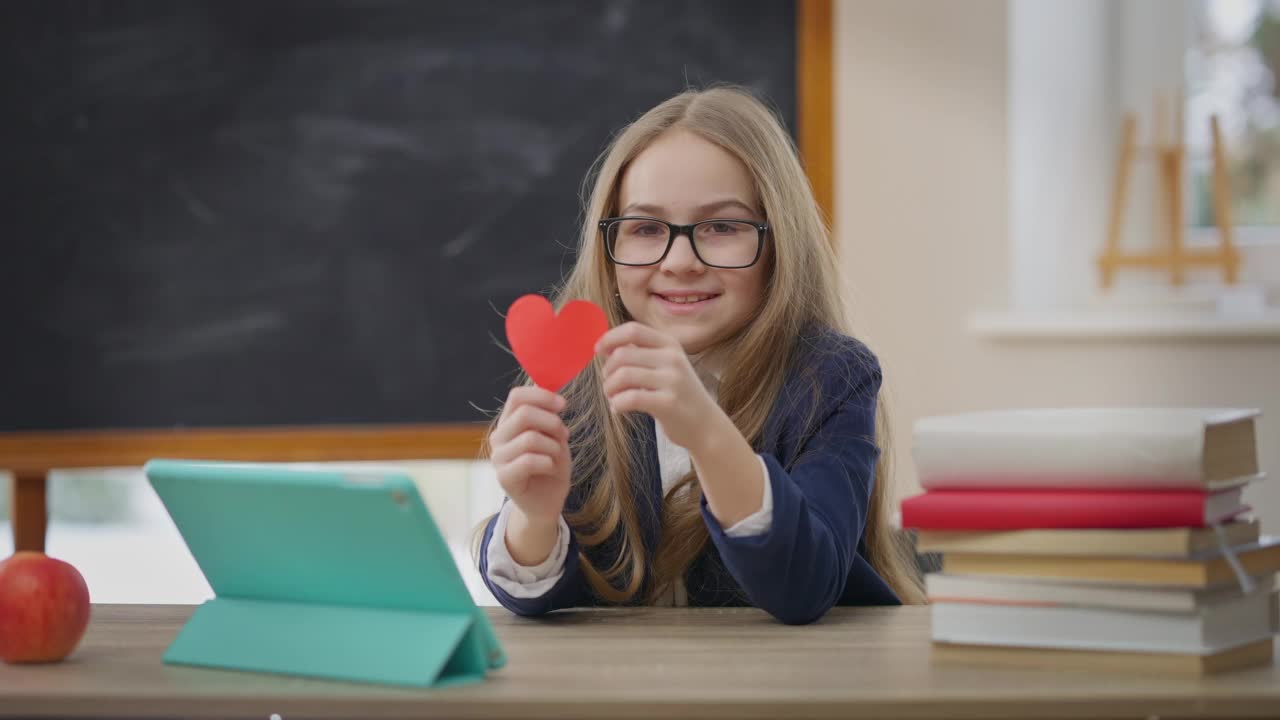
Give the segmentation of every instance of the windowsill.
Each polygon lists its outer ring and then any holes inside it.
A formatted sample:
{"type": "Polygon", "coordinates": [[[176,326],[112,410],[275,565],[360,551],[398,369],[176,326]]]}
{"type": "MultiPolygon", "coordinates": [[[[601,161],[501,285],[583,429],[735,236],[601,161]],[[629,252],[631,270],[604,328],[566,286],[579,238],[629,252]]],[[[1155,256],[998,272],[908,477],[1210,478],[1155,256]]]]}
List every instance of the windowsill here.
{"type": "Polygon", "coordinates": [[[989,340],[1095,340],[1118,339],[1183,339],[1187,340],[1240,339],[1259,339],[1280,340],[1280,308],[1272,307],[1257,313],[1224,315],[1209,311],[1163,311],[1127,312],[1092,310],[1064,311],[988,311],[975,313],[970,316],[969,329],[976,334],[989,340]]]}

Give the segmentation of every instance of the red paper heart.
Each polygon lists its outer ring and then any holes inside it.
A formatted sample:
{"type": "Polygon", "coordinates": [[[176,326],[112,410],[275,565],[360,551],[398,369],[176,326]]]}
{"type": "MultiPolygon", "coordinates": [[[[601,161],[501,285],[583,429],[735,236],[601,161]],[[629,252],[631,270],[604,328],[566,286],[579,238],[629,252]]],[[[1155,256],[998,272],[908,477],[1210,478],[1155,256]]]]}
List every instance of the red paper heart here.
{"type": "Polygon", "coordinates": [[[592,359],[596,342],[609,329],[604,310],[589,301],[575,300],[565,305],[557,316],[550,302],[540,295],[530,294],[519,298],[510,306],[506,318],[506,333],[509,344],[517,360],[538,386],[557,392],[578,374],[592,359]]]}

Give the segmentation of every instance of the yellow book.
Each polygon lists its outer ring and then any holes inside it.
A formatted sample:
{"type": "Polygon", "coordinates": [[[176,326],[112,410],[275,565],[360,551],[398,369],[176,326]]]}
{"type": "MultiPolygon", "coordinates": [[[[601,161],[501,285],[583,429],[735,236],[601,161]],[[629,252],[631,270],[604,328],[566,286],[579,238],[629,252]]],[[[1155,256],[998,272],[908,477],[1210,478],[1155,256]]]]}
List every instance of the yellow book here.
{"type": "MultiPolygon", "coordinates": [[[[1215,551],[1185,558],[1104,557],[1100,556],[1012,554],[948,553],[943,556],[943,572],[956,575],[988,575],[1072,580],[1092,582],[1205,588],[1235,580],[1235,574],[1225,556],[1215,551]]],[[[1280,537],[1263,536],[1258,542],[1232,549],[1245,573],[1256,578],[1280,571],[1280,537]]]]}
{"type": "MultiPolygon", "coordinates": [[[[1056,529],[1041,529],[1002,531],[960,531],[918,530],[916,543],[918,552],[1037,555],[1114,556],[1189,556],[1212,551],[1218,547],[1218,539],[1213,528],[1162,528],[1156,529],[1080,530],[1056,529]]],[[[1231,547],[1257,542],[1260,534],[1259,522],[1252,519],[1224,524],[1224,537],[1231,547]]]]}

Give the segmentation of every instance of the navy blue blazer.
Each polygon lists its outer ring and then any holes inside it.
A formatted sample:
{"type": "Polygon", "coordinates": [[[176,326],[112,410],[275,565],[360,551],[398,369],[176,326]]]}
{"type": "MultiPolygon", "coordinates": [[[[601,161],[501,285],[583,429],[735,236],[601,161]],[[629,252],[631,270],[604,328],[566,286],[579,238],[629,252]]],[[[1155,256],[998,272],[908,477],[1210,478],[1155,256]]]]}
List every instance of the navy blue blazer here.
{"type": "MultiPolygon", "coordinates": [[[[771,529],[762,536],[728,537],[703,500],[702,513],[712,541],[685,575],[689,606],[757,606],[788,625],[815,622],[834,605],[897,605],[901,601],[866,560],[863,538],[880,450],[874,442],[876,403],[882,375],[874,354],[857,340],[827,330],[805,337],[755,450],[762,456],[768,469],[773,501],[771,529]]],[[[580,569],[578,541],[571,537],[563,578],[539,598],[515,598],[489,581],[487,555],[495,520],[486,525],[479,557],[483,580],[503,606],[520,615],[538,615],[562,608],[600,604],[580,569]]],[[[649,491],[636,496],[648,500],[639,513],[646,552],[652,557],[659,535],[662,491],[653,421],[649,417],[639,441],[645,463],[633,477],[650,485],[649,491]]],[[[606,542],[587,551],[596,568],[607,567],[616,556],[616,545],[606,542]]],[[[580,507],[584,487],[577,484],[566,502],[567,510],[580,507]]]]}

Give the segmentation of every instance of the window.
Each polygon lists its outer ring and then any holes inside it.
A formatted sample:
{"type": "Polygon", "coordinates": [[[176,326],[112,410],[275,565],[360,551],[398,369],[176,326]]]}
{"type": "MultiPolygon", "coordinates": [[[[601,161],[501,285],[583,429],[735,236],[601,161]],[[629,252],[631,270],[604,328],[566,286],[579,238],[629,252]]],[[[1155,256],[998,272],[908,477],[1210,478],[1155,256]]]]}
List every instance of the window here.
{"type": "MultiPolygon", "coordinates": [[[[993,337],[1212,336],[1235,335],[1280,337],[1280,0],[1008,0],[1008,104],[1010,299],[1005,310],[977,313],[970,324],[979,333],[993,337]],[[1213,209],[1210,116],[1217,114],[1228,159],[1233,234],[1243,261],[1237,286],[1226,286],[1217,268],[1194,267],[1183,286],[1172,286],[1167,274],[1137,269],[1122,272],[1111,289],[1102,289],[1098,262],[1109,231],[1122,122],[1126,112],[1137,113],[1139,146],[1152,144],[1158,99],[1171,100],[1177,92],[1184,100],[1181,118],[1187,153],[1184,179],[1186,241],[1193,246],[1219,242],[1213,209]]],[[[1157,214],[1161,205],[1153,162],[1132,167],[1121,235],[1126,250],[1149,250],[1168,236],[1157,214]]]]}
{"type": "Polygon", "coordinates": [[[1227,156],[1232,199],[1232,220],[1245,238],[1280,240],[1280,3],[1275,0],[1195,0],[1189,4],[1191,32],[1186,55],[1187,88],[1185,137],[1188,149],[1189,225],[1198,230],[1211,230],[1216,221],[1210,195],[1212,163],[1209,115],[1218,115],[1227,156]]]}

